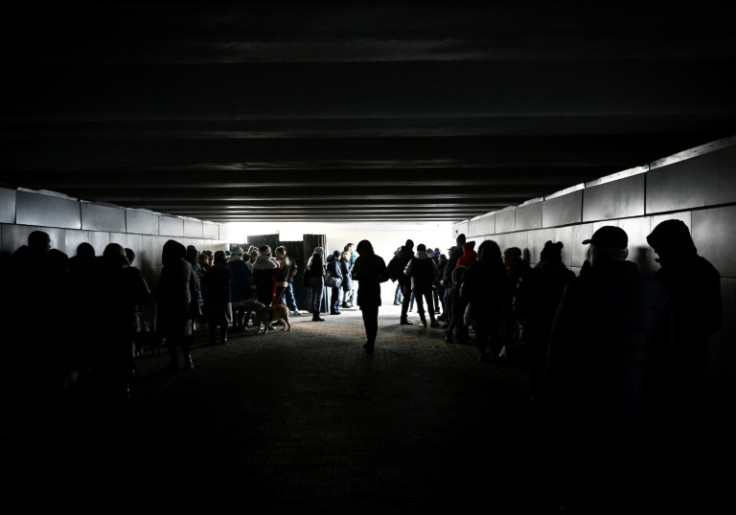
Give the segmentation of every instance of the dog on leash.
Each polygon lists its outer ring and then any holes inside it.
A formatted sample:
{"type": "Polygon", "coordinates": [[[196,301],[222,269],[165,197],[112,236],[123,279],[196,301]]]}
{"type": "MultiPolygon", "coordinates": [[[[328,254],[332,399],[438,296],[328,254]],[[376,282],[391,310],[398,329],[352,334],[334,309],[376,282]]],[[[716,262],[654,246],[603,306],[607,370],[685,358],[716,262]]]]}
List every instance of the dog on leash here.
{"type": "Polygon", "coordinates": [[[261,326],[263,326],[263,334],[274,328],[271,324],[281,322],[283,332],[285,330],[290,331],[289,311],[287,306],[280,304],[275,304],[269,307],[268,307],[259,302],[263,308],[256,312],[256,323],[258,324],[257,335],[261,330],[261,326]]]}

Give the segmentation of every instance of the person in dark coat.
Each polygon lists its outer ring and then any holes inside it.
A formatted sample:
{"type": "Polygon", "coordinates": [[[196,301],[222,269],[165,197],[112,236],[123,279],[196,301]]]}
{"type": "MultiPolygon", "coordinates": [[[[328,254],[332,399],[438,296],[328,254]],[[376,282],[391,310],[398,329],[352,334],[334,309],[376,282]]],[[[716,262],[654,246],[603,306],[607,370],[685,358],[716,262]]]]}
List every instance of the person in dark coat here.
{"type": "Polygon", "coordinates": [[[504,322],[511,308],[512,296],[510,281],[503,262],[501,251],[497,243],[492,240],[486,240],[478,247],[478,258],[469,267],[463,278],[460,295],[468,304],[470,317],[474,322],[476,329],[476,342],[479,352],[479,359],[484,362],[494,361],[498,359],[503,343],[501,336],[504,322]]]}
{"type": "Polygon", "coordinates": [[[453,289],[452,276],[453,271],[457,264],[458,259],[462,256],[462,245],[466,242],[466,238],[465,234],[461,233],[456,238],[456,245],[449,248],[448,251],[448,261],[441,279],[441,284],[445,289],[445,301],[444,305],[447,309],[447,317],[444,312],[438,319],[442,321],[448,320],[453,310],[451,305],[452,287],[453,289]]]}
{"type": "Polygon", "coordinates": [[[186,247],[175,240],[169,240],[163,245],[162,261],[163,265],[156,294],[157,308],[157,329],[165,341],[169,351],[170,362],[167,368],[171,371],[179,370],[177,353],[181,351],[186,369],[191,370],[194,366],[190,351],[190,341],[193,331],[193,321],[201,315],[203,301],[199,281],[196,272],[185,258],[186,254],[186,247]]]}
{"type": "Polygon", "coordinates": [[[340,309],[342,298],[342,286],[343,280],[342,268],[340,263],[341,259],[339,250],[335,250],[332,255],[327,264],[327,271],[334,277],[334,284],[331,284],[330,313],[332,315],[340,315],[341,313],[340,309]]]}
{"type": "Polygon", "coordinates": [[[384,259],[375,254],[372,244],[369,240],[361,240],[358,244],[356,250],[359,256],[355,263],[353,270],[354,275],[358,282],[357,303],[361,311],[367,338],[364,347],[369,354],[374,352],[378,329],[378,312],[381,305],[381,296],[380,283],[385,282],[390,278],[384,259]]]}
{"type": "Polygon", "coordinates": [[[402,297],[400,325],[412,325],[412,322],[408,320],[408,312],[411,299],[411,278],[404,273],[405,267],[414,255],[413,251],[414,243],[411,239],[407,239],[405,245],[393,256],[388,265],[388,272],[392,281],[398,281],[401,288],[402,297]]]}
{"type": "Polygon", "coordinates": [[[232,320],[231,289],[231,271],[224,251],[215,251],[214,256],[214,262],[212,266],[204,277],[205,284],[204,309],[208,321],[209,331],[209,345],[215,345],[218,341],[217,337],[218,327],[220,328],[220,334],[219,343],[225,345],[227,341],[229,324],[232,320]]]}
{"type": "Polygon", "coordinates": [[[90,321],[93,327],[93,332],[97,337],[90,351],[92,383],[90,387],[96,390],[95,397],[118,402],[128,398],[134,365],[133,345],[138,323],[136,315],[140,307],[149,297],[151,292],[139,269],[130,266],[124,248],[116,243],[110,243],[105,248],[96,266],[94,288],[92,296],[90,321]]]}
{"type": "Polygon", "coordinates": [[[33,231],[28,235],[27,244],[20,247],[12,254],[6,274],[7,286],[6,302],[8,327],[17,333],[17,342],[4,346],[5,367],[1,375],[3,403],[3,415],[0,420],[8,434],[51,434],[59,423],[65,395],[67,350],[75,317],[74,302],[67,271],[68,257],[63,251],[52,248],[50,235],[43,231],[33,231]]]}
{"type": "Polygon", "coordinates": [[[354,288],[352,274],[354,263],[351,257],[351,251],[346,248],[343,252],[340,261],[340,265],[343,279],[342,286],[343,297],[342,300],[342,308],[352,308],[354,300],[354,288]]]}
{"type": "Polygon", "coordinates": [[[548,345],[554,319],[565,286],[575,278],[575,274],[563,264],[561,252],[564,243],[547,241],[541,253],[539,263],[533,268],[528,270],[519,278],[514,297],[513,311],[525,334],[529,349],[529,359],[531,386],[531,401],[535,409],[535,414],[539,415],[543,414],[544,384],[548,345]]]}
{"type": "Polygon", "coordinates": [[[589,244],[589,271],[571,281],[564,291],[553,326],[549,347],[547,381],[547,406],[551,433],[550,442],[556,453],[548,462],[556,466],[549,474],[560,480],[560,501],[566,513],[631,513],[633,503],[645,502],[652,491],[652,467],[657,461],[652,454],[659,434],[668,429],[661,427],[661,416],[668,388],[666,369],[674,344],[673,312],[670,296],[662,284],[639,273],[637,265],[628,260],[628,236],[620,227],[604,226],[582,243],[589,244]]]}
{"type": "Polygon", "coordinates": [[[692,492],[692,503],[697,506],[699,494],[681,479],[689,476],[690,470],[709,470],[707,464],[703,462],[703,442],[708,441],[709,435],[704,399],[704,390],[706,379],[709,338],[721,327],[723,317],[720,273],[708,260],[699,255],[686,223],[676,219],[669,219],[658,224],[646,239],[656,253],[660,267],[654,278],[665,286],[672,299],[676,333],[674,354],[670,369],[672,396],[672,403],[668,409],[668,447],[677,449],[677,458],[668,470],[682,490],[692,492]]]}
{"type": "Polygon", "coordinates": [[[323,247],[317,246],[314,250],[312,255],[309,259],[305,269],[305,280],[310,291],[310,306],[313,316],[312,321],[320,322],[326,320],[320,316],[321,306],[324,290],[325,263],[323,255],[324,251],[323,247]]]}
{"type": "Polygon", "coordinates": [[[425,315],[424,302],[426,299],[426,306],[429,313],[431,327],[439,327],[439,322],[435,319],[435,315],[433,301],[433,285],[436,279],[438,273],[436,265],[434,261],[427,252],[425,244],[419,244],[415,255],[407,264],[404,271],[405,275],[410,277],[412,286],[411,287],[416,299],[417,305],[422,327],[427,327],[427,320],[425,315]]]}

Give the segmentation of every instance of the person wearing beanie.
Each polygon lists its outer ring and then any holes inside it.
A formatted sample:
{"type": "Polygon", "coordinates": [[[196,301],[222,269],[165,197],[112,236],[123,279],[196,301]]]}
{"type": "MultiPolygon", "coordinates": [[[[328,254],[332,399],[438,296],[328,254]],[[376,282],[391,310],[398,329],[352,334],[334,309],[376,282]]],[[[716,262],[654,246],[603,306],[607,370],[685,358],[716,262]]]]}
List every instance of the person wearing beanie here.
{"type": "Polygon", "coordinates": [[[312,255],[309,259],[305,271],[305,285],[311,290],[309,307],[313,315],[312,321],[319,322],[326,320],[320,316],[321,306],[324,290],[325,263],[323,255],[325,250],[318,245],[314,250],[312,255]]]}

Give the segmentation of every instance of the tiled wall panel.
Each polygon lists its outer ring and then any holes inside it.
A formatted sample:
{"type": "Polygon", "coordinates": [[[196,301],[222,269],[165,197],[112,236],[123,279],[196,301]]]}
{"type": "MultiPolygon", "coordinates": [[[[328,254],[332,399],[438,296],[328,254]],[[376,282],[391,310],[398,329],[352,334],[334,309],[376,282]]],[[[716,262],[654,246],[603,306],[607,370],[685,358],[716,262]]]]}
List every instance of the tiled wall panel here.
{"type": "Polygon", "coordinates": [[[16,190],[13,190],[4,188],[0,188],[0,223],[16,223],[16,190]]]}
{"type": "Polygon", "coordinates": [[[516,207],[504,209],[495,213],[496,223],[496,233],[502,233],[515,231],[515,219],[516,207]]]}
{"type": "Polygon", "coordinates": [[[202,234],[205,239],[218,240],[219,238],[219,228],[217,224],[204,222],[202,225],[202,230],[203,230],[202,234]]]}
{"type": "Polygon", "coordinates": [[[218,227],[219,235],[219,239],[222,241],[229,241],[230,239],[230,231],[229,226],[228,226],[224,224],[219,224],[218,227]]]}
{"type": "Polygon", "coordinates": [[[196,220],[184,219],[184,229],[183,236],[187,237],[202,238],[203,232],[203,225],[201,221],[196,220]]]}
{"type": "Polygon", "coordinates": [[[578,190],[573,192],[563,195],[545,200],[542,206],[542,215],[543,227],[549,227],[579,223],[582,221],[582,212],[583,190],[578,190]]]}
{"type": "Polygon", "coordinates": [[[125,232],[126,228],[125,212],[124,208],[103,205],[86,202],[80,202],[83,230],[98,231],[125,232]]]}
{"type": "Polygon", "coordinates": [[[491,213],[480,218],[481,232],[483,234],[493,234],[496,232],[495,227],[495,214],[491,213]]]}
{"type": "Polygon", "coordinates": [[[16,199],[16,223],[24,225],[56,227],[57,228],[81,229],[80,204],[77,200],[30,192],[18,191],[16,199]]]}
{"type": "Polygon", "coordinates": [[[647,175],[647,190],[646,209],[649,214],[666,211],[675,211],[736,202],[736,182],[733,178],[736,174],[736,146],[731,146],[717,151],[652,169],[647,175]]]}
{"type": "Polygon", "coordinates": [[[527,230],[542,228],[542,207],[543,203],[541,201],[517,206],[516,211],[515,230],[527,230]]]}
{"type": "Polygon", "coordinates": [[[480,220],[478,219],[471,219],[468,224],[468,230],[465,236],[474,237],[483,234],[481,227],[480,220]]]}
{"type": "Polygon", "coordinates": [[[159,215],[159,234],[163,236],[179,237],[180,238],[184,236],[184,220],[181,218],[164,215],[159,215]]]}
{"type": "Polygon", "coordinates": [[[736,277],[736,240],[734,226],[736,219],[736,206],[692,211],[692,224],[691,233],[699,254],[709,260],[719,271],[722,276],[736,277]]]}
{"type": "Polygon", "coordinates": [[[638,174],[629,177],[586,188],[583,192],[583,221],[587,222],[606,219],[639,216],[645,214],[645,174],[638,174]]]}
{"type": "Polygon", "coordinates": [[[157,235],[159,227],[159,215],[150,211],[135,209],[126,209],[126,228],[128,233],[144,234],[151,235],[157,235]]]}

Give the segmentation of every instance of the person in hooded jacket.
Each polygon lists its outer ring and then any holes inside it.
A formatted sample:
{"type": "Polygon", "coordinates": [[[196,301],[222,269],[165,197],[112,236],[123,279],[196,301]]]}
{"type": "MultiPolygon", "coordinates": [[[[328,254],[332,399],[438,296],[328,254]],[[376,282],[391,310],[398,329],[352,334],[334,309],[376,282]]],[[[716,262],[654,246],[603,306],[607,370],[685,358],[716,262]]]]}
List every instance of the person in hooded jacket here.
{"type": "Polygon", "coordinates": [[[239,246],[234,248],[227,264],[231,272],[230,277],[231,281],[230,285],[231,303],[234,312],[232,320],[232,327],[234,331],[244,331],[248,321],[246,317],[246,300],[250,299],[254,297],[255,285],[252,274],[252,269],[244,259],[243,254],[243,249],[239,246]]]}
{"type": "Polygon", "coordinates": [[[670,449],[677,449],[676,458],[667,469],[680,490],[692,492],[691,500],[696,506],[699,501],[698,493],[682,478],[687,478],[691,470],[710,470],[702,458],[709,453],[703,448],[709,441],[710,428],[707,423],[704,394],[706,381],[709,338],[721,327],[723,317],[720,273],[706,258],[699,255],[687,225],[679,219],[669,219],[658,224],[647,237],[647,241],[656,253],[660,267],[655,274],[655,279],[666,287],[672,300],[674,315],[675,338],[673,355],[669,371],[671,395],[667,413],[668,440],[664,447],[670,449]]]}
{"type": "Polygon", "coordinates": [[[462,255],[456,260],[455,266],[464,266],[469,268],[478,258],[478,254],[475,250],[475,241],[467,241],[462,244],[462,255]]]}

